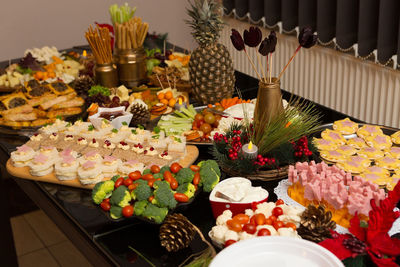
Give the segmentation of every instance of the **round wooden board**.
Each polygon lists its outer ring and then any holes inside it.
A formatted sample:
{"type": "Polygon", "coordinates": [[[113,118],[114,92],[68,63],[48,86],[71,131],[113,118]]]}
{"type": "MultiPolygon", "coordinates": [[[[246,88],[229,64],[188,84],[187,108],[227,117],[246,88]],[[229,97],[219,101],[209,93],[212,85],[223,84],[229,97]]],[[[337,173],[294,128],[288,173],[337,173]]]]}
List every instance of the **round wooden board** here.
{"type": "MultiPolygon", "coordinates": [[[[63,181],[57,179],[54,172],[50,174],[43,176],[33,176],[30,174],[29,167],[14,167],[11,162],[11,159],[9,159],[6,164],[6,168],[9,174],[15,177],[32,180],[57,184],[86,189],[92,189],[94,186],[94,184],[88,185],[82,185],[77,178],[73,180],[63,181]]],[[[193,164],[199,155],[199,151],[197,147],[189,144],[186,148],[187,150],[186,156],[179,161],[180,165],[184,167],[188,167],[193,164]]],[[[109,177],[102,179],[104,180],[108,180],[111,178],[109,177]]]]}

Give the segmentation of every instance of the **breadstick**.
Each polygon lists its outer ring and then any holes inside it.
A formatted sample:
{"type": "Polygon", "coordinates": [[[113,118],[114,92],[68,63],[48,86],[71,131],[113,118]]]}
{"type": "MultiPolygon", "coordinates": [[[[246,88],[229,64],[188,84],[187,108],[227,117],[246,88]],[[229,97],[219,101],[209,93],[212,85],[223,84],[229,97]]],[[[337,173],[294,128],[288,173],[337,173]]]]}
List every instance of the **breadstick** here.
{"type": "Polygon", "coordinates": [[[118,44],[118,49],[122,49],[122,25],[120,24],[118,24],[118,37],[119,35],[118,44]]]}
{"type": "Polygon", "coordinates": [[[141,40],[140,39],[139,46],[142,46],[144,42],[145,38],[147,34],[148,28],[149,27],[148,23],[144,23],[144,27],[141,40]]]}
{"type": "Polygon", "coordinates": [[[129,31],[129,34],[132,46],[133,49],[137,48],[135,36],[133,28],[132,27],[129,31]]]}

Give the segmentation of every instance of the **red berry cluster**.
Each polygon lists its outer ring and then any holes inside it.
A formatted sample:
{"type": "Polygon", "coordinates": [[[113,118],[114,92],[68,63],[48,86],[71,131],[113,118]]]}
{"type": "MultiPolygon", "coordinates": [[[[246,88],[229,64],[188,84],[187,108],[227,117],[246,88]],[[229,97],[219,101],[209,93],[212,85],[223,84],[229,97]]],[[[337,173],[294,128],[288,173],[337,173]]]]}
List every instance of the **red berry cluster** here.
{"type": "Polygon", "coordinates": [[[215,132],[213,139],[215,142],[221,142],[223,139],[225,143],[228,143],[228,141],[227,137],[222,134],[216,133],[215,132]]]}
{"type": "Polygon", "coordinates": [[[228,157],[232,160],[237,160],[239,156],[239,154],[242,148],[241,137],[240,138],[241,131],[239,130],[233,130],[233,135],[231,143],[231,148],[227,151],[229,152],[228,157]]]}
{"type": "Polygon", "coordinates": [[[255,162],[254,161],[254,165],[264,166],[267,165],[275,165],[276,163],[276,159],[272,157],[271,158],[265,157],[263,157],[263,156],[259,154],[258,156],[257,154],[257,158],[255,162]]]}
{"type": "Polygon", "coordinates": [[[308,140],[306,136],[305,136],[301,138],[298,141],[292,145],[294,145],[294,151],[295,149],[294,156],[300,158],[303,156],[303,155],[308,157],[312,155],[312,151],[309,150],[308,145],[308,140]]]}

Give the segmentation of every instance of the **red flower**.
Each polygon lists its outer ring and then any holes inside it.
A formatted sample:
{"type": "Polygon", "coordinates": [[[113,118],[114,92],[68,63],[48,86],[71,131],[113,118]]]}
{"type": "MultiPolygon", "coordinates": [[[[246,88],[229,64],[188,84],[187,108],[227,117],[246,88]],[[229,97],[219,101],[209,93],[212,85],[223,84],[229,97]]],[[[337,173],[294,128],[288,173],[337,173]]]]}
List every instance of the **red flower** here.
{"type": "Polygon", "coordinates": [[[238,51],[244,50],[245,48],[245,46],[244,41],[242,37],[238,31],[234,29],[232,29],[232,32],[230,37],[233,45],[238,51]]]}
{"type": "Polygon", "coordinates": [[[114,30],[112,25],[108,24],[100,24],[97,22],[94,23],[97,25],[101,28],[107,28],[109,30],[111,37],[111,47],[113,50],[114,44],[114,30]]]}
{"type": "Polygon", "coordinates": [[[261,30],[257,27],[250,26],[249,30],[244,30],[243,36],[244,40],[244,43],[250,47],[255,47],[259,45],[262,39],[262,34],[261,30]]]}
{"type": "MultiPolygon", "coordinates": [[[[380,206],[377,206],[374,199],[371,199],[371,205],[372,209],[369,213],[368,227],[366,228],[361,227],[359,218],[356,214],[350,221],[349,231],[358,239],[366,244],[367,248],[366,249],[367,253],[373,262],[379,267],[385,267],[398,266],[395,262],[395,257],[400,255],[400,240],[396,238],[391,238],[388,234],[388,232],[392,226],[394,221],[400,216],[400,212],[394,212],[393,210],[398,202],[400,201],[400,182],[398,182],[393,191],[389,192],[387,198],[380,201],[380,206]]],[[[336,255],[341,260],[351,256],[356,256],[344,246],[343,241],[351,236],[334,233],[332,239],[327,239],[319,243],[322,246],[326,248],[336,255]]]]}

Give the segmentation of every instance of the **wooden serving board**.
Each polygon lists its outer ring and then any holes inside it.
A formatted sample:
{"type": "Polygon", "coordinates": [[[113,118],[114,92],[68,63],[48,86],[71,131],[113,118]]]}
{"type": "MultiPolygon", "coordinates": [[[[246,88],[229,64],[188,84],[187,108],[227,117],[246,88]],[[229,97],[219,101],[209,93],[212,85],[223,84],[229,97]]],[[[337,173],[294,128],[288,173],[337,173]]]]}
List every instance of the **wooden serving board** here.
{"type": "MultiPolygon", "coordinates": [[[[94,184],[88,185],[82,185],[77,177],[75,180],[62,181],[57,179],[54,172],[50,174],[43,176],[33,176],[30,174],[29,167],[14,167],[11,162],[11,159],[9,159],[6,164],[6,168],[9,174],[19,178],[32,180],[51,183],[81,188],[86,189],[92,189],[94,186],[94,184]]],[[[199,155],[199,151],[197,147],[189,144],[186,148],[187,149],[186,156],[179,161],[179,164],[184,167],[188,167],[193,164],[199,155]]],[[[112,177],[107,177],[102,180],[108,180],[112,177]]]]}

